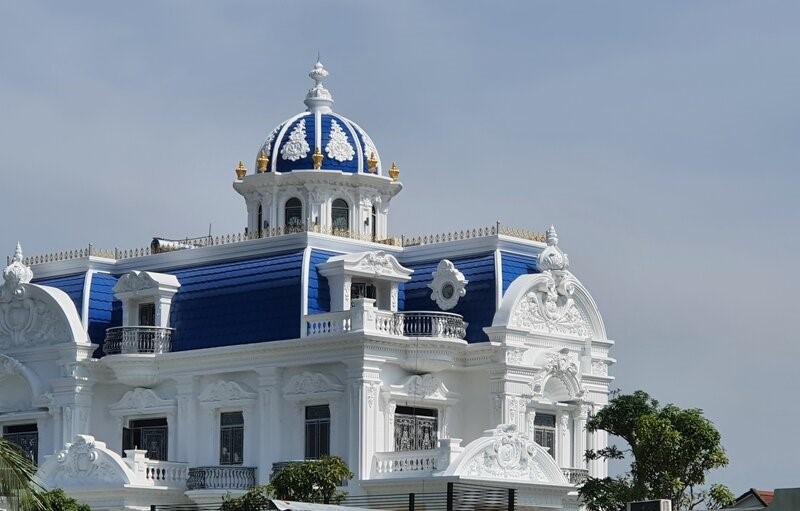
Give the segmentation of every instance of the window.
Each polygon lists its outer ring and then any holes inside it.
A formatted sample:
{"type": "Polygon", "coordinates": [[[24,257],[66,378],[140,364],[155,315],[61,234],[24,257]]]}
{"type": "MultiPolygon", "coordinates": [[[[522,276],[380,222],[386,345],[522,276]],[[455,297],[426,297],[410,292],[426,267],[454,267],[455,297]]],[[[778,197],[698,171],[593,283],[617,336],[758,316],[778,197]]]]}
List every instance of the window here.
{"type": "Polygon", "coordinates": [[[438,427],[437,422],[437,411],[433,409],[418,408],[405,406],[397,406],[395,413],[395,451],[424,450],[437,448],[438,427]]]}
{"type": "Polygon", "coordinates": [[[373,284],[364,282],[353,282],[351,285],[351,301],[356,299],[363,298],[376,299],[377,295],[377,289],[373,284]]]}
{"type": "Polygon", "coordinates": [[[243,416],[242,412],[227,412],[220,414],[220,454],[219,461],[220,465],[241,465],[243,461],[244,425],[243,416]]]}
{"type": "Polygon", "coordinates": [[[21,425],[11,425],[3,427],[3,439],[18,446],[32,462],[38,463],[38,429],[36,424],[23,424],[21,425]]]}
{"type": "Polygon", "coordinates": [[[349,231],[349,207],[346,201],[342,199],[337,199],[333,201],[332,208],[332,226],[335,231],[349,231]]]}
{"type": "Polygon", "coordinates": [[[549,414],[537,413],[534,418],[534,442],[548,449],[549,453],[554,459],[556,455],[555,453],[556,423],[556,416],[553,414],[549,414]]]}
{"type": "Polygon", "coordinates": [[[138,316],[139,320],[138,322],[139,326],[155,326],[155,303],[141,303],[138,307],[138,316]]]}
{"type": "Polygon", "coordinates": [[[317,459],[330,454],[330,410],[329,405],[319,405],[305,407],[305,459],[317,459]]]}
{"type": "Polygon", "coordinates": [[[302,202],[297,198],[290,198],[285,205],[285,224],[286,232],[301,232],[303,227],[302,202]]]}
{"type": "Polygon", "coordinates": [[[154,418],[152,419],[144,419],[130,420],[128,428],[123,428],[123,450],[136,449],[147,450],[146,456],[150,459],[167,461],[168,447],[167,443],[168,435],[167,418],[154,418]]]}
{"type": "Polygon", "coordinates": [[[263,208],[260,204],[258,208],[257,219],[257,232],[260,238],[262,232],[263,226],[263,208]]]}
{"type": "Polygon", "coordinates": [[[377,214],[376,207],[373,205],[371,209],[371,229],[372,239],[374,242],[377,236],[377,214]]]}

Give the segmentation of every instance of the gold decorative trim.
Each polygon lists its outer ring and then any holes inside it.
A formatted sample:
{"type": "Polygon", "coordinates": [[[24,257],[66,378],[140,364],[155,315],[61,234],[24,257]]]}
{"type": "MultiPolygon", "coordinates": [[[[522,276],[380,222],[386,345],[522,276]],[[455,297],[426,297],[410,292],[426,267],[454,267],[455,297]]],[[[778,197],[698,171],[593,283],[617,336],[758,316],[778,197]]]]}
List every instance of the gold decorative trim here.
{"type": "Polygon", "coordinates": [[[258,173],[263,173],[268,172],[269,159],[266,155],[262,149],[257,160],[257,165],[258,173]]]}
{"type": "Polygon", "coordinates": [[[400,172],[395,162],[393,162],[389,170],[389,176],[392,180],[393,181],[397,181],[399,178],[400,172]]]}
{"type": "Polygon", "coordinates": [[[378,160],[375,152],[373,151],[370,155],[367,161],[368,165],[368,169],[369,173],[375,174],[377,171],[377,167],[379,160],[378,160]]]}
{"type": "Polygon", "coordinates": [[[314,170],[318,170],[321,169],[323,158],[323,156],[319,148],[316,148],[315,151],[312,156],[313,160],[313,166],[314,170]]]}

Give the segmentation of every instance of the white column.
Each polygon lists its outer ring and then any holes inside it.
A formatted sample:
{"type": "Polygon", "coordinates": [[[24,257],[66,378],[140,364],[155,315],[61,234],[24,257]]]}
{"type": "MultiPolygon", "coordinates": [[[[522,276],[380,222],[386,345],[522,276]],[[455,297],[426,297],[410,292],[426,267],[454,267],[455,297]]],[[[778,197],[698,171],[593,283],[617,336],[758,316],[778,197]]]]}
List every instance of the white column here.
{"type": "Polygon", "coordinates": [[[567,410],[561,410],[558,414],[558,429],[557,433],[560,437],[558,443],[558,449],[557,458],[559,466],[568,468],[572,465],[571,454],[571,443],[569,422],[570,414],[567,410]]]}
{"type": "Polygon", "coordinates": [[[258,400],[260,426],[258,440],[259,464],[258,478],[260,484],[268,483],[273,463],[280,461],[282,440],[280,424],[281,410],[280,369],[272,367],[259,370],[258,386],[259,402],[258,400]]]}
{"type": "Polygon", "coordinates": [[[574,412],[573,419],[573,434],[574,450],[572,468],[586,468],[586,463],[584,455],[587,447],[586,442],[587,433],[586,432],[586,422],[588,414],[588,405],[582,405],[574,412]]]}
{"type": "MultiPolygon", "coordinates": [[[[187,377],[183,378],[179,378],[177,384],[177,419],[173,427],[181,432],[176,438],[175,460],[196,464],[198,460],[195,459],[196,447],[194,443],[196,438],[196,413],[195,386],[193,377],[187,377]]],[[[170,427],[170,431],[174,428],[170,427]]]]}
{"type": "Polygon", "coordinates": [[[373,457],[376,450],[377,404],[380,382],[380,368],[361,365],[367,361],[358,361],[348,368],[348,390],[351,396],[350,434],[349,464],[358,479],[363,479],[369,477],[373,457]]]}

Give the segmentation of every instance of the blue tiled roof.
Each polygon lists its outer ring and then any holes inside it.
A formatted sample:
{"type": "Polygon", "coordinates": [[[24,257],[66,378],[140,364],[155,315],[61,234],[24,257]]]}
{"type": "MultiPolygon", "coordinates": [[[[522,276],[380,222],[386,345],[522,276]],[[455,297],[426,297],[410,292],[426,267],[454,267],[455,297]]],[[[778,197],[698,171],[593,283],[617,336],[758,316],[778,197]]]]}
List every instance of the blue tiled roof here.
{"type": "Polygon", "coordinates": [[[329,258],[341,254],[318,250],[312,250],[310,257],[308,285],[308,314],[316,314],[330,312],[330,293],[327,278],[320,275],[317,269],[317,265],[326,262],[329,258]]]}
{"type": "Polygon", "coordinates": [[[177,277],[182,286],[173,299],[170,325],[176,329],[173,340],[173,351],[178,351],[295,338],[300,336],[301,278],[302,250],[294,252],[241,261],[230,262],[169,272],[177,277]]]}
{"type": "Polygon", "coordinates": [[[118,278],[104,273],[96,273],[92,275],[89,300],[88,334],[92,342],[99,346],[94,355],[97,359],[103,355],[102,350],[106,329],[115,326],[120,326],[122,322],[121,302],[115,299],[113,289],[117,282],[118,278]]]}
{"type": "MultiPolygon", "coordinates": [[[[494,253],[488,253],[466,257],[449,259],[468,281],[466,288],[466,294],[450,312],[462,315],[469,324],[467,330],[467,341],[472,342],[481,342],[489,340],[482,328],[491,325],[496,307],[494,253]]],[[[430,299],[431,289],[427,287],[432,280],[432,274],[440,261],[439,260],[403,265],[414,270],[411,280],[404,284],[404,298],[402,302],[402,310],[415,310],[428,311],[439,310],[435,301],[430,299]]]]}
{"type": "Polygon", "coordinates": [[[534,256],[525,256],[501,251],[501,259],[503,286],[502,289],[504,295],[513,281],[520,276],[533,273],[539,273],[538,264],[538,257],[534,256]]]}
{"type": "Polygon", "coordinates": [[[36,280],[35,278],[32,282],[39,285],[54,287],[59,289],[67,294],[74,303],[79,316],[81,316],[83,296],[83,292],[85,277],[84,273],[48,279],[36,280]]]}

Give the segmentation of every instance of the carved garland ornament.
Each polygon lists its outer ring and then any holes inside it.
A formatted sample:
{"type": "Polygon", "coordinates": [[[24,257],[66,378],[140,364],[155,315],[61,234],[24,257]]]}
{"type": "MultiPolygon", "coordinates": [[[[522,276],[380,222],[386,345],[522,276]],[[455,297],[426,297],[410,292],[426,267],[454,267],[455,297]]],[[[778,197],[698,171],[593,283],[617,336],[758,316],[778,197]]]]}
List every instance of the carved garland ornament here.
{"type": "Polygon", "coordinates": [[[332,158],[340,162],[352,160],[355,153],[354,149],[348,141],[345,133],[336,120],[332,120],[331,123],[330,139],[325,149],[329,158],[332,158]]]}
{"type": "Polygon", "coordinates": [[[366,254],[359,262],[356,268],[359,270],[364,270],[378,275],[387,272],[392,272],[393,268],[392,262],[391,260],[392,256],[379,251],[380,252],[371,252],[366,254]]]}
{"type": "Polygon", "coordinates": [[[305,119],[301,118],[299,122],[295,126],[289,136],[288,140],[281,149],[281,154],[284,160],[296,161],[307,156],[310,150],[310,147],[306,139],[305,119]]]}
{"type": "Polygon", "coordinates": [[[546,482],[547,478],[539,465],[533,460],[537,454],[535,445],[526,435],[519,432],[514,424],[502,424],[494,431],[494,440],[491,446],[483,452],[483,456],[476,457],[471,461],[466,470],[466,476],[485,477],[503,479],[532,480],[546,482]]]}
{"type": "Polygon", "coordinates": [[[198,400],[204,403],[222,403],[247,400],[255,400],[256,394],[246,390],[236,382],[230,381],[218,381],[207,386],[202,393],[198,396],[198,400]]]}
{"type": "Polygon", "coordinates": [[[291,378],[291,379],[284,388],[285,395],[310,395],[328,392],[341,392],[343,389],[341,385],[333,382],[327,377],[320,373],[313,373],[305,372],[291,378]]]}

